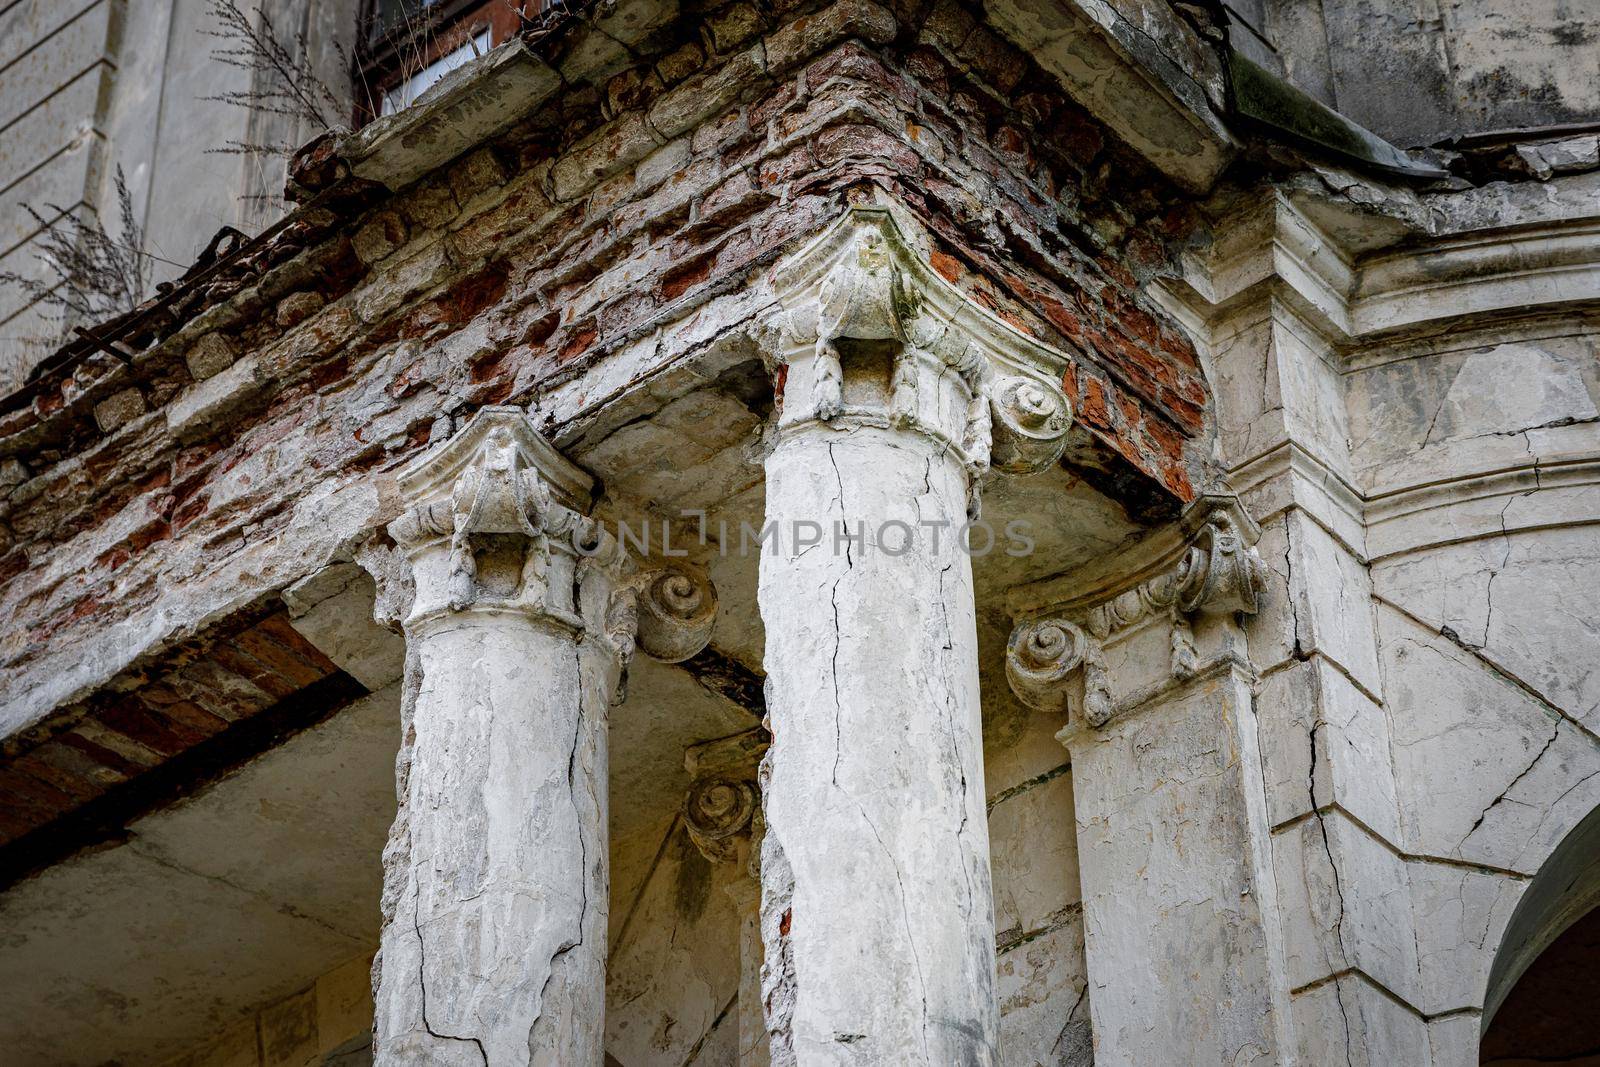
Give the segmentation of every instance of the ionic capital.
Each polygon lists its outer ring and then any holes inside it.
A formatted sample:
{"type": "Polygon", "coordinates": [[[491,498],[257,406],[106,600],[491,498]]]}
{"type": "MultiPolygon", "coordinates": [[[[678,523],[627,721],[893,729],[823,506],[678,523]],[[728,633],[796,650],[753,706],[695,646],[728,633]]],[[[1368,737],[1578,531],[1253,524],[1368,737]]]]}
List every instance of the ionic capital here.
{"type": "Polygon", "coordinates": [[[887,209],[854,208],[777,270],[773,278],[777,306],[762,340],[771,364],[784,369],[778,432],[811,424],[878,424],[919,431],[956,452],[976,478],[994,469],[1014,473],[1035,471],[1053,464],[1063,453],[1072,411],[1060,384],[1070,359],[1012,327],[939,276],[910,247],[887,209]]]}
{"type": "Polygon", "coordinates": [[[1171,626],[1169,671],[1172,679],[1190,678],[1198,668],[1191,619],[1204,614],[1255,613],[1265,585],[1266,568],[1245,538],[1243,514],[1207,499],[1193,533],[1174,564],[1098,603],[1038,615],[1015,626],[1006,649],[1007,680],[1021,702],[1038,710],[1062,714],[1076,702],[1084,721],[1095,728],[1107,723],[1116,709],[1103,652],[1126,631],[1151,618],[1167,618],[1171,626]]]}
{"type": "Polygon", "coordinates": [[[706,858],[715,862],[737,862],[746,853],[759,818],[760,795],[757,783],[759,765],[771,739],[764,728],[758,728],[693,746],[685,751],[685,767],[693,778],[684,803],[684,821],[691,840],[706,858]]]}
{"type": "Polygon", "coordinates": [[[714,589],[704,573],[676,561],[664,567],[630,560],[614,536],[586,514],[593,480],[545,441],[519,407],[495,406],[481,409],[454,437],[403,467],[398,476],[399,490],[409,506],[387,529],[409,564],[409,608],[402,621],[409,630],[467,614],[522,613],[603,640],[624,663],[637,646],[651,657],[674,663],[700,652],[709,638],[718,603],[714,589]]]}

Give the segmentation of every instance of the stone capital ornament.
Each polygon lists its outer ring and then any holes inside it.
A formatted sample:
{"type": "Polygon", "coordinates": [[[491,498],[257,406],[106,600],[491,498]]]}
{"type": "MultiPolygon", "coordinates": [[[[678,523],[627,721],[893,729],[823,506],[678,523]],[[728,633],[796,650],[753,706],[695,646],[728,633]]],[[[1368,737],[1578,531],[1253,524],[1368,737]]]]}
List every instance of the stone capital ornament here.
{"type": "Polygon", "coordinates": [[[930,268],[909,245],[887,208],[854,208],[777,269],[772,279],[778,308],[761,339],[770,364],[781,369],[782,391],[776,430],[780,435],[807,426],[883,425],[920,432],[960,457],[975,482],[991,472],[1024,473],[1045,469],[1061,457],[1073,414],[1060,385],[1069,357],[1025,335],[973,301],[930,268]]]}
{"type": "Polygon", "coordinates": [[[653,658],[675,663],[698,653],[708,641],[718,605],[714,588],[704,573],[680,561],[658,567],[630,560],[614,536],[586,514],[593,480],[542,439],[520,407],[494,406],[481,409],[456,436],[400,470],[399,490],[412,503],[387,529],[409,560],[414,591],[402,621],[408,630],[424,629],[470,613],[520,612],[604,640],[623,663],[637,647],[653,658]]]}
{"type": "Polygon", "coordinates": [[[1176,560],[1157,573],[1099,603],[1041,614],[1014,627],[1006,652],[1006,675],[1015,695],[1031,708],[1056,714],[1069,713],[1077,691],[1074,680],[1082,676],[1079,712],[1088,726],[1101,727],[1116,713],[1103,653],[1106,644],[1146,619],[1166,617],[1171,625],[1170,675],[1177,680],[1193,676],[1198,668],[1190,619],[1203,614],[1255,613],[1265,586],[1265,567],[1246,538],[1254,531],[1245,515],[1219,498],[1205,498],[1192,515],[1193,532],[1176,560]]]}
{"type": "Polygon", "coordinates": [[[760,816],[760,796],[757,782],[759,764],[768,747],[770,737],[764,728],[758,728],[692,746],[685,751],[685,767],[692,779],[684,804],[684,820],[689,836],[701,853],[712,862],[736,862],[750,843],[760,816]]]}

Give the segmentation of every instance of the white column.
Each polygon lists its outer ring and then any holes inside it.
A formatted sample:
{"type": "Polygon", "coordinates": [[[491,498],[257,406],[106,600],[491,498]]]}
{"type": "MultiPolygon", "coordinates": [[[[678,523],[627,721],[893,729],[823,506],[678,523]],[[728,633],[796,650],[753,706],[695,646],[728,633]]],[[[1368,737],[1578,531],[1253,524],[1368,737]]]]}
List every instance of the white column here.
{"type": "MultiPolygon", "coordinates": [[[[763,766],[765,833],[762,845],[764,993],[773,1064],[989,1064],[997,1061],[998,1016],[972,568],[957,539],[989,459],[993,384],[985,353],[944,316],[917,313],[898,254],[880,225],[866,225],[814,250],[810,295],[792,299],[772,348],[783,368],[781,405],[766,466],[766,518],[777,545],[760,559],[759,603],[766,634],[765,663],[772,744],[763,766]]],[[[1065,403],[1046,387],[1027,384],[1020,394],[1051,420],[1050,436],[1065,430],[1065,403]]]]}
{"type": "Polygon", "coordinates": [[[385,1064],[601,1065],[608,886],[606,718],[636,634],[646,644],[659,623],[658,588],[675,583],[636,581],[611,539],[583,516],[591,480],[542,441],[519,408],[487,408],[453,439],[401,471],[398,484],[410,508],[388,529],[409,566],[389,569],[412,581],[412,599],[403,617],[408,657],[402,748],[397,764],[399,811],[385,854],[384,923],[376,972],[376,1063],[385,1064]]]}

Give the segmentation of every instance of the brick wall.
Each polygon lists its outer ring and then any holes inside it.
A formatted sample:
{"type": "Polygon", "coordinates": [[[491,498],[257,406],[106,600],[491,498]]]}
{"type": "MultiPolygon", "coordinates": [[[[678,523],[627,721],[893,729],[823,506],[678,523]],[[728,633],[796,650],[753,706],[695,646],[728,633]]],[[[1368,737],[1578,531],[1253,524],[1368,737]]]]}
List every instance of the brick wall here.
{"type": "Polygon", "coordinates": [[[266,607],[173,648],[143,669],[124,672],[94,697],[63,708],[49,718],[0,742],[0,865],[0,889],[77,850],[117,839],[131,820],[202,787],[307,726],[314,725],[366,691],[294,630],[283,610],[266,607]]]}

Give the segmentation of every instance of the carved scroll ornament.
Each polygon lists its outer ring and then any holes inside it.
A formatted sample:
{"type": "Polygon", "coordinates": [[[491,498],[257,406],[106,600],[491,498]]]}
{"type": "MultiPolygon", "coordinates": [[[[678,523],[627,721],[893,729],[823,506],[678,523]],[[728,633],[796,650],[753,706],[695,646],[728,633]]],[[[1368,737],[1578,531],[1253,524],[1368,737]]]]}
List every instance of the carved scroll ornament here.
{"type": "Polygon", "coordinates": [[[760,817],[760,797],[757,782],[759,761],[766,752],[770,738],[766,730],[760,727],[690,747],[685,754],[685,766],[693,778],[682,812],[687,832],[700,852],[714,862],[733,862],[739,858],[742,848],[750,842],[760,817]]]}
{"type": "Polygon", "coordinates": [[[1175,678],[1191,677],[1197,667],[1190,619],[1197,614],[1255,613],[1265,584],[1265,567],[1252,548],[1246,546],[1229,515],[1217,513],[1207,519],[1176,564],[1162,573],[1073,617],[1043,617],[1017,625],[1009,640],[1006,655],[1007,679],[1018,698],[1033,709],[1057,713],[1067,712],[1074,674],[1083,672],[1082,716],[1093,727],[1103,726],[1115,712],[1103,655],[1104,644],[1122,631],[1154,616],[1170,618],[1172,636],[1170,670],[1175,678]]]}

